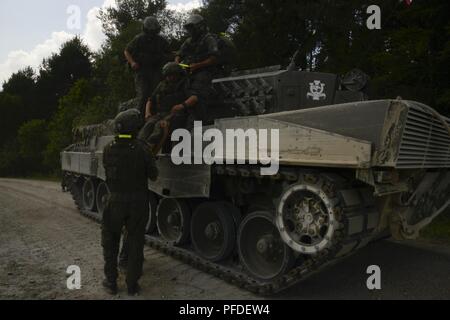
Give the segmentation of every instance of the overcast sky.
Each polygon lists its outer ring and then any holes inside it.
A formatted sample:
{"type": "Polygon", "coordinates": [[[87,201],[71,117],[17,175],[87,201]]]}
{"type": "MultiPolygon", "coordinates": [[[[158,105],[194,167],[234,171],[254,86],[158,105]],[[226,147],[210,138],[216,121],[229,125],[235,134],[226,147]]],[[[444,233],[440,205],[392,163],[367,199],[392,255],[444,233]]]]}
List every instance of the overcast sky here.
{"type": "MultiPolygon", "coordinates": [[[[92,50],[98,50],[104,38],[100,24],[97,17],[100,8],[114,5],[115,0],[0,0],[0,87],[11,74],[29,65],[36,69],[43,59],[59,49],[62,43],[66,41],[76,34],[80,35],[92,50]],[[68,9],[75,4],[80,10],[80,29],[69,28],[67,24],[69,19],[68,9]]],[[[167,0],[171,9],[181,10],[192,9],[200,5],[201,0],[167,0]]]]}

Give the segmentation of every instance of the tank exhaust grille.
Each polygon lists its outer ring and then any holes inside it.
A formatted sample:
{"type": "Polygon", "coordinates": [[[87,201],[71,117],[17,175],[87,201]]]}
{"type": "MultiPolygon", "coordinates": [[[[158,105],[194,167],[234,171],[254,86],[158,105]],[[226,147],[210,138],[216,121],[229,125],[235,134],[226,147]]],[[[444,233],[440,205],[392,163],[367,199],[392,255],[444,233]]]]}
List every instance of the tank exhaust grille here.
{"type": "MultiPolygon", "coordinates": [[[[428,110],[417,105],[413,105],[409,109],[400,147],[397,163],[397,168],[437,168],[450,167],[450,135],[442,120],[428,110]]],[[[443,120],[450,124],[450,119],[443,117],[443,120]]]]}

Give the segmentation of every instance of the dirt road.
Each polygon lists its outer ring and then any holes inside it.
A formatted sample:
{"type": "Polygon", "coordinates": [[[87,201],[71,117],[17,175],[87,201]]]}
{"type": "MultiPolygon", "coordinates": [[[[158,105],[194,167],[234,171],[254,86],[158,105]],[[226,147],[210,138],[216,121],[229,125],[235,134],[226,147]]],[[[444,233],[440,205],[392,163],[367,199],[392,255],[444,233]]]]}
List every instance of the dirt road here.
{"type": "MultiPolygon", "coordinates": [[[[129,299],[125,293],[124,280],[122,276],[119,282],[121,290],[118,296],[112,298],[104,292],[101,286],[103,272],[99,225],[79,215],[69,194],[61,192],[60,186],[53,182],[22,180],[0,179],[0,298],[7,299],[129,299]],[[66,270],[71,264],[81,267],[82,290],[68,290],[66,284],[66,270]]],[[[418,298],[435,299],[450,298],[450,247],[411,243],[407,245],[383,241],[371,245],[359,253],[290,289],[277,297],[281,299],[311,299],[348,298],[365,299],[418,298]],[[373,264],[380,265],[382,272],[382,290],[370,291],[366,288],[366,267],[373,264]]],[[[144,276],[141,281],[143,289],[140,299],[251,299],[257,297],[146,247],[145,252],[144,276]]]]}

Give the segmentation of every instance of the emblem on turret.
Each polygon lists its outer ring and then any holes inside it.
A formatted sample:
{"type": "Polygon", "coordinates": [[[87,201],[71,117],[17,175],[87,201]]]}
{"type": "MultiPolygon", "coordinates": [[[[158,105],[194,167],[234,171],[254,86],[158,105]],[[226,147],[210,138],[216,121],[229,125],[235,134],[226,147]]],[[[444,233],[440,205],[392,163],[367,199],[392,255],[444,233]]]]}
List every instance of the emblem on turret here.
{"type": "Polygon", "coordinates": [[[325,85],[325,84],[318,80],[314,80],[316,81],[310,83],[310,91],[311,92],[307,93],[307,97],[311,97],[313,101],[318,101],[326,99],[326,94],[324,93],[325,85]]]}

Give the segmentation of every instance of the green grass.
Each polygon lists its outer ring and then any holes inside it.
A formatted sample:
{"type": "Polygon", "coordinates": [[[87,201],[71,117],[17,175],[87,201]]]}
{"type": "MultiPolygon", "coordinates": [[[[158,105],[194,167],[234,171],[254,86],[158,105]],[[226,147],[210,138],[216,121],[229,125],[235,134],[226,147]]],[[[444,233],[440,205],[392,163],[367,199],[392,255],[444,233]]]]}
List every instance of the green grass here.
{"type": "Polygon", "coordinates": [[[450,210],[446,210],[446,211],[436,218],[431,224],[421,231],[421,237],[426,239],[450,242],[450,210]]]}

